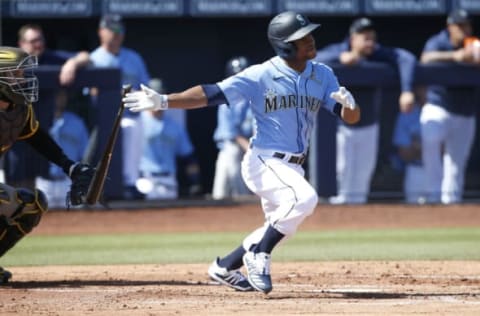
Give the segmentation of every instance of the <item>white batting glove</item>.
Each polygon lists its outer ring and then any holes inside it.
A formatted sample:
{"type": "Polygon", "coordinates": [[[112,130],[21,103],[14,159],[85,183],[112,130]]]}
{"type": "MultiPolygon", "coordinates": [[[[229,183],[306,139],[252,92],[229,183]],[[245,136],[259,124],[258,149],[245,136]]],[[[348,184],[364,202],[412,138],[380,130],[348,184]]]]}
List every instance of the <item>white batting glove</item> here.
{"type": "Polygon", "coordinates": [[[127,93],[122,100],[126,108],[133,112],[138,112],[148,110],[164,110],[168,109],[168,99],[167,95],[158,93],[152,89],[142,84],[141,85],[141,90],[133,92],[127,93]]]}
{"type": "Polygon", "coordinates": [[[356,103],[352,94],[343,86],[339,88],[339,90],[330,94],[330,97],[337,101],[337,102],[350,109],[353,110],[356,108],[356,103]]]}

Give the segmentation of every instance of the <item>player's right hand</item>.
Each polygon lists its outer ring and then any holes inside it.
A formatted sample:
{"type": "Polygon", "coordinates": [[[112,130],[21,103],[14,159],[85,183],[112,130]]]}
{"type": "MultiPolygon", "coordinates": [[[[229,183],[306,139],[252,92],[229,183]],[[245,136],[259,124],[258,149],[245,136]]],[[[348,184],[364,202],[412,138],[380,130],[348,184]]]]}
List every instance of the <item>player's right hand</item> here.
{"type": "Polygon", "coordinates": [[[168,109],[168,97],[164,94],[160,94],[153,90],[142,84],[141,85],[141,90],[133,92],[127,93],[122,100],[126,108],[133,112],[138,112],[148,110],[153,110],[151,111],[160,110],[164,110],[168,109]]]}

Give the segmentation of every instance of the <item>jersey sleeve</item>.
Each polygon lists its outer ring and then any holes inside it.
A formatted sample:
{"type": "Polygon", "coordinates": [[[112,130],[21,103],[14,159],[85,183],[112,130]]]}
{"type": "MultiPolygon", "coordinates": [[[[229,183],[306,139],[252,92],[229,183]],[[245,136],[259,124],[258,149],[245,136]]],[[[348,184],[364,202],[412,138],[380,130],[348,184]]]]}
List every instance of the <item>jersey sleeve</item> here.
{"type": "Polygon", "coordinates": [[[425,44],[423,51],[424,52],[441,51],[442,49],[443,51],[442,46],[441,36],[445,34],[439,33],[441,34],[438,34],[429,38],[425,44]]]}
{"type": "Polygon", "coordinates": [[[333,109],[335,104],[337,103],[335,99],[331,98],[330,95],[333,92],[338,91],[340,86],[337,78],[332,69],[326,66],[325,67],[326,71],[325,72],[325,78],[326,86],[324,98],[324,107],[328,110],[333,113],[333,109]]]}
{"type": "Polygon", "coordinates": [[[31,104],[29,104],[28,107],[28,112],[25,126],[18,138],[20,140],[25,139],[30,137],[37,131],[39,127],[39,123],[36,119],[35,114],[33,108],[31,104]]]}
{"type": "Polygon", "coordinates": [[[255,88],[255,84],[257,84],[255,78],[255,71],[252,66],[235,75],[227,78],[217,83],[227,99],[229,105],[231,106],[249,100],[249,96],[254,94],[255,88]]]}

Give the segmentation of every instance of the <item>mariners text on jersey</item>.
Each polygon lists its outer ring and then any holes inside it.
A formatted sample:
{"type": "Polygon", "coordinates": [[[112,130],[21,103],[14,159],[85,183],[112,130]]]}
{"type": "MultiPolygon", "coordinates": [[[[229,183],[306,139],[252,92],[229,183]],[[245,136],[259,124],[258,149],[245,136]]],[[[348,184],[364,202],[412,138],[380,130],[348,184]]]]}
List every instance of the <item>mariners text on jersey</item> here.
{"type": "Polygon", "coordinates": [[[302,95],[298,96],[293,94],[287,95],[278,96],[275,92],[271,90],[267,90],[265,94],[265,113],[267,113],[279,110],[292,108],[305,108],[310,111],[315,112],[323,105],[323,101],[319,99],[312,96],[308,96],[302,95]]]}

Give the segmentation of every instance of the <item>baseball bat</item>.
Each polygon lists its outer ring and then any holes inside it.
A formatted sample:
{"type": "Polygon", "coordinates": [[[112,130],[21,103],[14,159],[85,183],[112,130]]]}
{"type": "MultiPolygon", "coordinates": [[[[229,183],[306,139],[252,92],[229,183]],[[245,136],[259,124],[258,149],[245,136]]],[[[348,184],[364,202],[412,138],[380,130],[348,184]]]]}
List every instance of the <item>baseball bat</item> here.
{"type": "MultiPolygon", "coordinates": [[[[86,197],[86,203],[92,205],[98,202],[103,191],[103,189],[106,178],[110,164],[114,147],[116,142],[117,136],[120,128],[120,124],[123,114],[125,107],[122,100],[118,111],[105,149],[101,158],[96,167],[94,175],[89,187],[86,197]]],[[[122,88],[122,99],[127,93],[131,91],[131,85],[124,85],[122,88]]]]}

